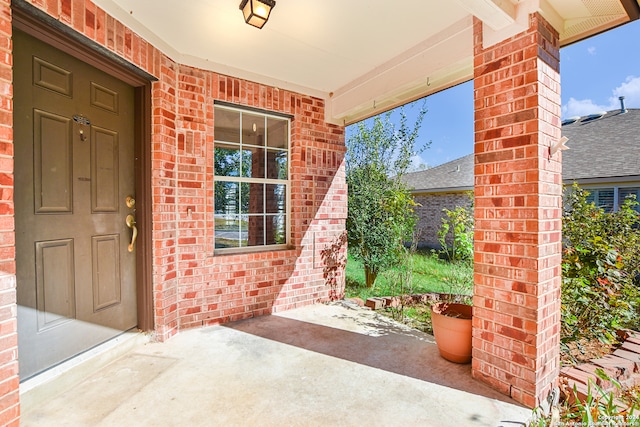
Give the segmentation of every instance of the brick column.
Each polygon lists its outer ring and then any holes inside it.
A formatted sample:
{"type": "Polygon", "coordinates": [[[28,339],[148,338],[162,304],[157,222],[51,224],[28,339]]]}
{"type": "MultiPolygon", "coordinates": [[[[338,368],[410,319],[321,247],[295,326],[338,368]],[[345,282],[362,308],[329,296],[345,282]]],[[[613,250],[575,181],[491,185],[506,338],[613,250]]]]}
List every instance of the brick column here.
{"type": "Polygon", "coordinates": [[[538,14],[531,14],[529,30],[491,47],[483,48],[481,22],[477,20],[474,25],[475,179],[475,269],[473,353],[472,375],[530,407],[537,406],[547,395],[557,380],[559,369],[559,342],[561,259],[561,196],[562,190],[560,153],[549,158],[549,145],[560,138],[559,34],[538,14]]]}

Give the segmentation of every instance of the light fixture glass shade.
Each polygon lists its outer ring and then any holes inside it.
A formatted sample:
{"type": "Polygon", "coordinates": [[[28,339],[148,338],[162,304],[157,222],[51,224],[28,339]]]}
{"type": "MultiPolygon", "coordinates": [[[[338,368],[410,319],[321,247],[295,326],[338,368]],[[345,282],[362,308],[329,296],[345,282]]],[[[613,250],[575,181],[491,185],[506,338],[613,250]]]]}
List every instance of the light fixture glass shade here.
{"type": "Polygon", "coordinates": [[[269,18],[271,11],[275,6],[275,0],[242,0],[240,6],[243,13],[245,22],[257,28],[262,28],[269,18]]]}

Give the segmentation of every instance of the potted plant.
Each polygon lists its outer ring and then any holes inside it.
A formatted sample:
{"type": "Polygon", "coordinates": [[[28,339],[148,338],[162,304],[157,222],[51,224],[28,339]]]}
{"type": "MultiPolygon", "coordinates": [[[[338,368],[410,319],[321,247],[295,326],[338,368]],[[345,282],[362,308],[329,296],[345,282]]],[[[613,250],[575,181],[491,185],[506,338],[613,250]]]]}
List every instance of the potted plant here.
{"type": "Polygon", "coordinates": [[[452,268],[450,274],[444,280],[448,281],[451,288],[458,291],[443,295],[439,300],[431,306],[431,316],[433,332],[440,355],[447,360],[457,363],[470,363],[472,355],[472,296],[467,293],[473,288],[473,273],[467,268],[452,268]]]}

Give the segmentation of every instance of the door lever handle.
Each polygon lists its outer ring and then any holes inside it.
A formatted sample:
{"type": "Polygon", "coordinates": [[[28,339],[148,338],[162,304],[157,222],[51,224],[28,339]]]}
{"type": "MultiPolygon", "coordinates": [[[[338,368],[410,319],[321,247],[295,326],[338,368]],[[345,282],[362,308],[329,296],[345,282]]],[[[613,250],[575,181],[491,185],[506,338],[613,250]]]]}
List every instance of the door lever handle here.
{"type": "Polygon", "coordinates": [[[133,252],[135,243],[137,238],[138,232],[135,219],[133,215],[131,214],[130,214],[126,216],[125,222],[127,226],[127,227],[132,229],[133,231],[132,235],[131,242],[128,246],[128,250],[129,252],[133,252]]]}

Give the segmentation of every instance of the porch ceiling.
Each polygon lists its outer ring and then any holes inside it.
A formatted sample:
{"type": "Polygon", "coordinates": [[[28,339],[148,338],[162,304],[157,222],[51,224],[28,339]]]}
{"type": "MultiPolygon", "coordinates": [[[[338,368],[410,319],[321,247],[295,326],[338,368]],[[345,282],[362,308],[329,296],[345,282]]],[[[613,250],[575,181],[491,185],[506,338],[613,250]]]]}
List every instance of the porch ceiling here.
{"type": "Polygon", "coordinates": [[[640,0],[407,0],[278,0],[268,23],[261,31],[245,24],[238,6],[241,0],[93,0],[96,4],[151,42],[171,58],[181,63],[312,95],[326,99],[328,122],[348,124],[471,79],[473,75],[472,26],[474,15],[484,22],[484,44],[494,44],[528,27],[528,14],[538,10],[559,32],[563,46],[638,18],[640,0]]]}

